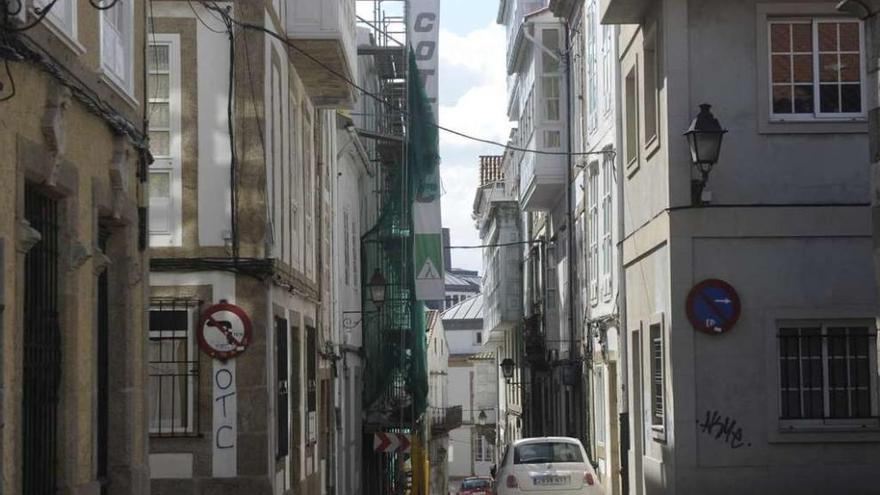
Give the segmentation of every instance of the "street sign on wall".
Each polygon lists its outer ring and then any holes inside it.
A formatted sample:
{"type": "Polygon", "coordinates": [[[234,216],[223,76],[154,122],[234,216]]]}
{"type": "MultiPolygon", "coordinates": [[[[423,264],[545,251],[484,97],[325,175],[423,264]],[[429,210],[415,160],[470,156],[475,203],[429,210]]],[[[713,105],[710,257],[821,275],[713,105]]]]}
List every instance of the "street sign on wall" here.
{"type": "Polygon", "coordinates": [[[687,298],[686,307],[688,319],[696,330],[711,334],[720,334],[729,331],[739,319],[741,311],[741,305],[739,297],[735,289],[729,283],[716,279],[709,279],[701,282],[692,288],[687,298]]]}

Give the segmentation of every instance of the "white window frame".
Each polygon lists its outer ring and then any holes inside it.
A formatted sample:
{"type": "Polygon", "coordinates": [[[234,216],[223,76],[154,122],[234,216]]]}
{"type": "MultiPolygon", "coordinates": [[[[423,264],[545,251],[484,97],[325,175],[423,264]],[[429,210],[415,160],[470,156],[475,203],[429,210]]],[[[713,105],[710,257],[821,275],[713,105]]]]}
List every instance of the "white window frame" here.
{"type": "Polygon", "coordinates": [[[815,16],[767,16],[764,28],[766,35],[766,48],[765,55],[767,67],[766,87],[768,91],[766,95],[770,122],[861,122],[866,120],[867,114],[867,94],[866,47],[864,22],[856,18],[813,15],[815,16]],[[860,42],[859,51],[860,67],[861,113],[821,113],[819,72],[818,25],[823,22],[858,22],[860,42]],[[771,30],[774,23],[792,23],[811,24],[812,38],[813,97],[814,107],[813,114],[778,114],[773,111],[773,99],[772,42],[771,30]]]}
{"type": "MultiPolygon", "coordinates": [[[[46,16],[45,18],[48,22],[44,24],[47,28],[68,46],[75,54],[80,55],[85,53],[86,49],[78,40],[78,17],[77,12],[78,0],[58,0],[46,16]]],[[[35,8],[43,8],[51,3],[52,0],[34,0],[30,10],[33,16],[36,16],[35,8]]],[[[20,0],[24,5],[27,0],[20,0]]]]}
{"type": "Polygon", "coordinates": [[[614,52],[614,36],[615,30],[613,26],[607,25],[603,25],[603,43],[602,47],[603,55],[603,61],[604,111],[606,115],[612,112],[613,106],[613,96],[615,91],[613,74],[615,70],[614,61],[615,61],[614,52]]]}
{"type": "Polygon", "coordinates": [[[587,44],[587,61],[586,65],[587,75],[587,103],[588,125],[588,132],[592,133],[598,128],[599,89],[597,53],[598,35],[599,25],[597,11],[597,0],[591,0],[587,8],[587,19],[586,23],[587,35],[586,46],[587,44]]]}
{"type": "Polygon", "coordinates": [[[878,364],[877,347],[878,330],[873,320],[865,319],[796,319],[792,320],[778,320],[775,327],[777,339],[776,358],[776,368],[777,380],[775,389],[778,403],[779,426],[781,430],[821,430],[828,431],[854,429],[864,430],[870,428],[872,432],[880,429],[880,421],[877,417],[880,412],[880,391],[878,387],[878,364]],[[781,364],[782,340],[779,336],[781,328],[792,327],[798,328],[807,327],[820,327],[821,336],[827,335],[828,327],[864,327],[868,329],[869,341],[868,345],[870,410],[872,418],[830,418],[830,403],[828,379],[828,353],[827,338],[821,338],[822,351],[821,356],[822,367],[823,418],[782,418],[782,387],[781,364]]]}
{"type": "Polygon", "coordinates": [[[588,166],[588,191],[587,195],[588,213],[588,222],[589,282],[589,299],[594,306],[598,302],[599,288],[599,269],[600,265],[599,254],[599,234],[600,230],[599,207],[599,197],[600,169],[599,162],[591,162],[588,166]]]}
{"type": "MultiPolygon", "coordinates": [[[[188,394],[186,398],[187,404],[187,424],[182,427],[176,427],[172,424],[155,427],[152,422],[152,412],[147,417],[149,433],[176,434],[188,434],[195,433],[195,406],[196,398],[199,392],[197,388],[197,376],[188,373],[188,384],[187,388],[188,394]]],[[[194,322],[196,307],[189,306],[183,309],[171,309],[187,312],[188,327],[186,331],[170,331],[171,335],[169,337],[169,331],[158,331],[148,330],[148,341],[156,339],[186,337],[186,362],[197,361],[200,357],[196,347],[194,322]]],[[[152,411],[152,394],[148,390],[148,402],[150,411],[152,411]]],[[[159,307],[151,307],[148,311],[169,311],[169,309],[163,309],[159,307]]]]}
{"type": "Polygon", "coordinates": [[[111,8],[99,12],[100,68],[102,79],[109,83],[116,90],[129,102],[138,105],[134,97],[134,10],[132,1],[119,1],[111,8]],[[112,64],[109,64],[106,58],[111,55],[106,51],[106,44],[109,43],[108,22],[105,18],[113,14],[119,8],[125,9],[123,20],[125,25],[122,33],[118,33],[121,39],[123,54],[123,74],[119,74],[112,64]]]}
{"type": "Polygon", "coordinates": [[[596,364],[594,372],[594,385],[595,389],[594,400],[594,405],[596,412],[593,416],[594,418],[594,432],[597,449],[597,457],[606,458],[605,446],[607,442],[608,432],[606,425],[607,417],[606,410],[607,406],[606,402],[606,368],[605,364],[596,364]]]}
{"type": "MultiPolygon", "coordinates": [[[[169,216],[168,221],[170,228],[164,231],[150,230],[150,245],[154,247],[177,247],[182,246],[182,134],[181,117],[182,107],[181,97],[182,89],[181,83],[180,38],[179,34],[157,34],[151,35],[148,46],[167,46],[169,54],[169,97],[167,102],[169,106],[169,128],[160,129],[169,131],[169,156],[154,155],[154,163],[150,165],[148,173],[163,172],[170,174],[170,201],[167,207],[169,216]]],[[[153,98],[148,90],[147,98],[149,103],[166,101],[153,98]]],[[[150,198],[151,211],[158,207],[153,204],[154,198],[150,198]]]]}
{"type": "Polygon", "coordinates": [[[646,418],[650,427],[652,439],[662,442],[666,442],[666,421],[667,415],[668,353],[666,346],[665,325],[662,313],[658,313],[651,316],[646,334],[647,343],[643,357],[648,362],[642,367],[647,373],[647,379],[644,383],[647,388],[646,399],[646,418]],[[661,391],[658,398],[661,402],[659,410],[656,406],[658,397],[655,386],[655,380],[659,377],[661,391]],[[659,346],[659,362],[655,361],[658,344],[659,346]],[[659,375],[655,377],[658,371],[659,375]]]}
{"type": "Polygon", "coordinates": [[[614,221],[612,196],[614,187],[614,155],[610,152],[604,154],[600,172],[602,188],[601,207],[601,224],[600,267],[601,294],[606,300],[610,297],[612,288],[613,258],[612,234],[614,221]]]}

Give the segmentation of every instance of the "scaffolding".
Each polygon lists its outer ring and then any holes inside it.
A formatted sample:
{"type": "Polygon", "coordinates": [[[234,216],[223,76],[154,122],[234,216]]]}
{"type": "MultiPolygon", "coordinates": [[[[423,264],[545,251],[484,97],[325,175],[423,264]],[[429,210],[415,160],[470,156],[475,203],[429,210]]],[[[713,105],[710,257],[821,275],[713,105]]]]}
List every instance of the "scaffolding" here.
{"type": "MultiPolygon", "coordinates": [[[[367,290],[362,290],[364,312],[373,316],[363,320],[365,365],[363,398],[364,410],[364,493],[389,494],[405,493],[410,483],[406,474],[407,464],[412,471],[412,455],[400,453],[378,453],[373,451],[373,435],[379,431],[410,434],[415,445],[421,436],[427,397],[427,372],[425,307],[415,297],[414,285],[412,207],[416,192],[423,187],[423,170],[412,151],[424,148],[423,140],[415,144],[412,137],[425,135],[424,130],[413,130],[426,124],[425,119],[412,119],[413,98],[426,98],[406,42],[406,0],[358,0],[358,56],[368,58],[372,69],[371,82],[380,101],[372,103],[369,118],[371,125],[357,128],[358,135],[369,143],[370,158],[377,166],[381,199],[377,220],[362,237],[362,281],[370,280],[377,271],[386,280],[385,299],[381,305],[374,305],[367,290]]],[[[422,109],[428,104],[418,101],[415,106],[422,109]]]]}

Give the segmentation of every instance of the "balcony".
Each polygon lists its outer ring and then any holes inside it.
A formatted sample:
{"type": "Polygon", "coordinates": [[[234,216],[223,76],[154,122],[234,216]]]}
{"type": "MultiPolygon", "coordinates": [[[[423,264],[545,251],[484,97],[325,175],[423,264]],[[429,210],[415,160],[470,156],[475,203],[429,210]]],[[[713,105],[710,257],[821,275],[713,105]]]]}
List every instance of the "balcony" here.
{"type": "Polygon", "coordinates": [[[653,2],[652,0],[601,0],[600,7],[601,22],[604,24],[640,24],[643,17],[647,9],[653,2]]]}
{"type": "Polygon", "coordinates": [[[545,155],[530,153],[526,153],[523,157],[520,170],[520,206],[525,211],[539,211],[552,209],[564,196],[566,177],[566,159],[564,155],[545,155]]]}
{"type": "Polygon", "coordinates": [[[462,426],[462,405],[443,408],[429,408],[432,436],[438,436],[447,435],[450,431],[462,426]]]}
{"type": "MultiPolygon", "coordinates": [[[[287,32],[290,39],[300,49],[350,80],[357,80],[356,69],[355,16],[355,0],[288,0],[288,9],[287,32]]],[[[307,92],[316,106],[323,107],[350,107],[354,101],[354,90],[344,81],[310,59],[297,50],[291,50],[291,55],[307,92]]]]}

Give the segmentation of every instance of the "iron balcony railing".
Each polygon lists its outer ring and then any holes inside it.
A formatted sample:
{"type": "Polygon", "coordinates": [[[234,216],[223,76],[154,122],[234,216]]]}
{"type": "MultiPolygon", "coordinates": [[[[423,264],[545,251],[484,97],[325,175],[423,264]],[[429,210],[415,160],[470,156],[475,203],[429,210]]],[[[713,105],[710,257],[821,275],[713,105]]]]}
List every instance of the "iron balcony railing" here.
{"type": "Polygon", "coordinates": [[[462,405],[443,408],[430,408],[429,411],[431,422],[432,434],[437,435],[442,435],[461,426],[462,424],[462,405]]]}

